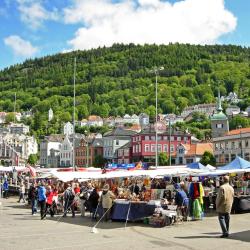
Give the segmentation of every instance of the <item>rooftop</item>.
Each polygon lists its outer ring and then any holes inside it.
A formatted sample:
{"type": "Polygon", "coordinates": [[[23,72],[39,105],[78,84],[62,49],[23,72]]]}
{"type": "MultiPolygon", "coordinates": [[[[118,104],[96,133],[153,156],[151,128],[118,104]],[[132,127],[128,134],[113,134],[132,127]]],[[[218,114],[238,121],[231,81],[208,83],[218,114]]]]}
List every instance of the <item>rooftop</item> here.
{"type": "Polygon", "coordinates": [[[229,131],[226,135],[225,133],[226,136],[232,135],[236,135],[246,133],[250,133],[250,128],[239,128],[241,129],[237,129],[229,131]]]}

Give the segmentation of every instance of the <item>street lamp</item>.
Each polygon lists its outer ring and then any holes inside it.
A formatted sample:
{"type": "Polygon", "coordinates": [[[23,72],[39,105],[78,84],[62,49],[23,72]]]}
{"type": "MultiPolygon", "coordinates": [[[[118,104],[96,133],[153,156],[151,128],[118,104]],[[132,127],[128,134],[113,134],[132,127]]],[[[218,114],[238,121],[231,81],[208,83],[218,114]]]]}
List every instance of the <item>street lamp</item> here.
{"type": "Polygon", "coordinates": [[[155,107],[156,111],[154,112],[156,113],[155,122],[156,123],[155,126],[155,166],[157,169],[158,165],[158,133],[157,128],[158,130],[158,123],[157,125],[158,119],[158,79],[159,71],[165,70],[164,69],[164,67],[155,67],[153,70],[155,74],[155,98],[156,96],[155,107]]]}
{"type": "Polygon", "coordinates": [[[242,140],[242,136],[241,132],[242,126],[240,125],[239,124],[238,128],[240,131],[240,146],[241,154],[241,158],[243,158],[243,147],[242,142],[243,144],[242,140]]]}
{"type": "Polygon", "coordinates": [[[88,143],[88,139],[87,135],[88,131],[87,130],[83,131],[85,132],[86,143],[85,144],[86,149],[86,153],[85,157],[87,158],[86,161],[86,166],[88,169],[89,165],[89,152],[88,143]]]}

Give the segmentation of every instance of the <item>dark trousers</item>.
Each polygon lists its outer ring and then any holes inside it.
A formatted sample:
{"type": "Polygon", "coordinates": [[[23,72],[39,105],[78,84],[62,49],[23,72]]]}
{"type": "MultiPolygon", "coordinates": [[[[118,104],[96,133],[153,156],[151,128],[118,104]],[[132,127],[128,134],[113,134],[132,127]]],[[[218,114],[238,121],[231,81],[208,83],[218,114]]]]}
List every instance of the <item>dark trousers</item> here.
{"type": "Polygon", "coordinates": [[[39,201],[40,207],[40,209],[41,219],[45,218],[46,214],[46,200],[42,200],[44,201],[39,201]]]}
{"type": "Polygon", "coordinates": [[[49,211],[51,217],[55,216],[54,215],[54,211],[53,206],[52,204],[48,204],[47,202],[46,207],[46,215],[49,211]]]}
{"type": "Polygon", "coordinates": [[[4,198],[8,198],[8,190],[4,190],[3,195],[4,198]]]}
{"type": "Polygon", "coordinates": [[[64,204],[64,215],[65,217],[69,209],[70,208],[72,212],[72,217],[75,217],[75,204],[74,200],[66,200],[64,204]]]}
{"type": "Polygon", "coordinates": [[[230,214],[228,213],[219,213],[218,217],[219,221],[223,234],[224,235],[228,235],[229,233],[229,228],[230,218],[230,214]]]}
{"type": "Polygon", "coordinates": [[[111,207],[110,209],[108,208],[103,208],[103,213],[105,214],[103,219],[105,220],[103,221],[107,221],[106,222],[110,220],[111,216],[111,207]]]}

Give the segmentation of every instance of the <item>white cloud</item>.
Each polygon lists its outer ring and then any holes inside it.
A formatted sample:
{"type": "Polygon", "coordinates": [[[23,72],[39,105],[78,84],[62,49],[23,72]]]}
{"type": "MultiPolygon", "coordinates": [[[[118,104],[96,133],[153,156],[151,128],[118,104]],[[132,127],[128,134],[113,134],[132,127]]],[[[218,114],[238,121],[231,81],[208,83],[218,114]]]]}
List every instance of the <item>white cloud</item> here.
{"type": "Polygon", "coordinates": [[[42,6],[42,2],[39,0],[17,0],[18,4],[18,9],[20,12],[20,16],[22,21],[27,24],[30,28],[34,30],[40,28],[45,20],[58,20],[59,16],[56,8],[52,11],[48,11],[42,6]]]}
{"type": "Polygon", "coordinates": [[[5,45],[9,46],[14,52],[16,55],[26,57],[30,57],[34,55],[38,50],[38,48],[33,46],[32,45],[29,41],[26,41],[24,40],[20,37],[16,35],[12,35],[10,36],[5,38],[4,41],[5,45]]]}
{"type": "Polygon", "coordinates": [[[65,23],[70,24],[82,23],[83,26],[77,30],[73,39],[67,42],[75,49],[87,49],[105,45],[109,46],[115,43],[128,43],[132,42],[136,44],[154,43],[159,44],[167,44],[170,42],[175,42],[197,44],[214,44],[220,36],[236,29],[237,19],[232,13],[225,9],[224,0],[183,0],[172,4],[166,1],[156,0],[121,0],[115,3],[110,0],[73,0],[73,5],[64,9],[64,19],[65,23]]]}

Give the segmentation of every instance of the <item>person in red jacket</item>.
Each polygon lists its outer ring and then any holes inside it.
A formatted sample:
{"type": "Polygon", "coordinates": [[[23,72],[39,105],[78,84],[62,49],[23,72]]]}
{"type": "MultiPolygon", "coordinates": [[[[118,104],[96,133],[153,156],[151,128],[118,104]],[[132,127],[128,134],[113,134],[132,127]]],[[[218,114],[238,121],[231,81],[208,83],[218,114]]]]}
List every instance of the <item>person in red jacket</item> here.
{"type": "Polygon", "coordinates": [[[50,187],[52,186],[48,186],[46,192],[47,201],[46,202],[46,212],[50,211],[49,212],[51,217],[55,216],[54,215],[54,211],[52,207],[53,202],[54,192],[52,188],[50,187]]]}

